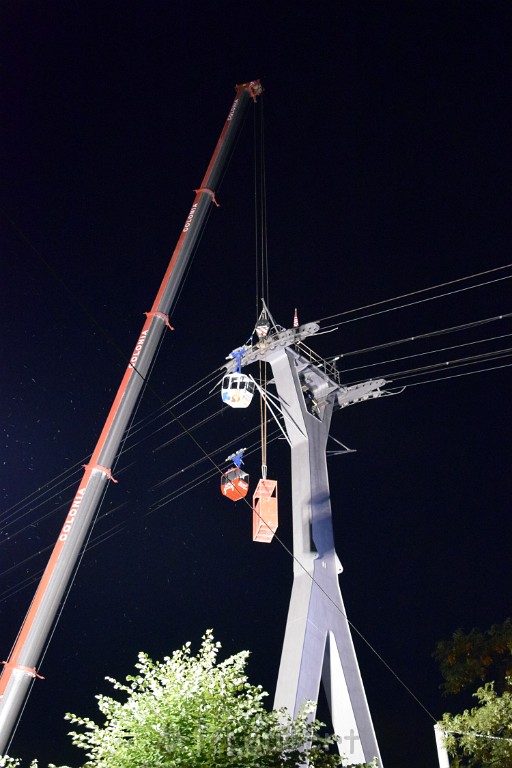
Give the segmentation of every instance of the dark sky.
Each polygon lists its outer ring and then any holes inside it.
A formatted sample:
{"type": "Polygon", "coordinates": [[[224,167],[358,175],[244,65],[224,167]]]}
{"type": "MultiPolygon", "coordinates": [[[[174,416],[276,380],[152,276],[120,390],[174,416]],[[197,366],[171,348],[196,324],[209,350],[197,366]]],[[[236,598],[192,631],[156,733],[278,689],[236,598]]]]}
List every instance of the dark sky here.
{"type": "MultiPolygon", "coordinates": [[[[270,308],[277,322],[288,327],[298,306],[300,322],[315,320],[510,264],[510,4],[505,2],[335,2],[178,4],[165,2],[4,2],[1,9],[2,103],[2,384],[0,618],[0,654],[6,658],[33,595],[34,581],[66,516],[80,473],[74,470],[91,454],[137,338],[231,105],[234,84],[259,77],[267,88],[264,96],[270,308]]],[[[251,649],[250,677],[274,692],[291,585],[292,561],[277,541],[268,546],[251,543],[250,511],[220,498],[217,476],[162,505],[164,498],[211,469],[197,448],[186,435],[161,448],[180,432],[160,406],[173,399],[187,426],[212,416],[194,435],[218,463],[241,445],[239,435],[258,424],[258,410],[221,413],[221,402],[202,389],[180,405],[180,394],[214,371],[252,332],[256,313],[253,136],[249,117],[236,150],[171,322],[177,329],[166,337],[136,420],[151,419],[127,442],[92,538],[100,537],[86,552],[40,671],[10,752],[19,756],[76,765],[82,757],[66,737],[65,711],[94,715],[96,693],[110,691],[104,675],[122,677],[131,672],[139,649],[159,658],[212,627],[227,653],[251,649]]],[[[435,718],[458,704],[442,698],[432,650],[458,627],[488,626],[509,616],[507,577],[510,535],[510,367],[435,382],[335,414],[331,434],[358,452],[329,459],[337,551],[345,570],[340,582],[350,620],[435,718]]],[[[343,325],[309,344],[321,355],[332,356],[511,312],[509,268],[407,300],[507,277],[489,285],[343,325]]],[[[432,720],[357,636],[355,644],[386,768],[435,765],[432,720]]],[[[511,323],[502,322],[342,360],[343,378],[348,382],[508,347],[511,323]],[[481,343],[397,362],[380,362],[476,341],[481,343]]],[[[289,458],[286,444],[269,445],[269,475],[280,481],[281,538],[291,545],[289,458]]],[[[507,357],[453,372],[464,373],[509,363],[507,357]]],[[[255,480],[259,472],[259,456],[253,451],[245,465],[255,480]]],[[[449,375],[438,370],[411,383],[449,375]]]]}

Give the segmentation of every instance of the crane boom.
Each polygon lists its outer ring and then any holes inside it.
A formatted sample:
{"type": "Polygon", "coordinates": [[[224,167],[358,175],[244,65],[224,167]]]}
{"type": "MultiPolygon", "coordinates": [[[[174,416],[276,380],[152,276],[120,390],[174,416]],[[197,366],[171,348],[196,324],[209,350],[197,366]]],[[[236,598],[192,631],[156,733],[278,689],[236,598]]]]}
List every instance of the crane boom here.
{"type": "Polygon", "coordinates": [[[38,675],[36,669],[48,640],[52,626],[73,573],[81,550],[107,485],[112,478],[111,469],[149,369],[168,321],[168,315],[175,300],[189,260],[196,244],[210,206],[215,200],[215,190],[220,180],[248,103],[262,92],[261,83],[257,80],[236,86],[236,95],[205,174],[184,225],[152,307],[149,311],[102,431],[79,485],[45,570],[7,662],[0,677],[0,755],[4,754],[9,746],[32,682],[38,675]]]}

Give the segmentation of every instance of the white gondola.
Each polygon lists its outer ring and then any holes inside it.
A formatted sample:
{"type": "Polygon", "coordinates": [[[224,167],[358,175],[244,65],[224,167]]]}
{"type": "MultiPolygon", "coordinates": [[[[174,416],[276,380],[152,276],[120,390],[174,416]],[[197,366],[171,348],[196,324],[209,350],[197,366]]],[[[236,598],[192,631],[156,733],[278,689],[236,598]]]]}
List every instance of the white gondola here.
{"type": "Polygon", "coordinates": [[[255,385],[249,376],[241,373],[233,373],[225,376],[222,382],[222,400],[233,408],[245,408],[249,406],[252,400],[255,389],[255,385]]]}

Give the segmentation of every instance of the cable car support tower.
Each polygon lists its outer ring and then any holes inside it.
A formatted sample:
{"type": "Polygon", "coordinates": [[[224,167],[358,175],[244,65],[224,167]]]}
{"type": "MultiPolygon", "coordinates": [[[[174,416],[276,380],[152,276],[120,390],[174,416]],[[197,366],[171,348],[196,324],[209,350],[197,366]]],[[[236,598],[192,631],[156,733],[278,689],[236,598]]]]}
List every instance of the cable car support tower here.
{"type": "MultiPolygon", "coordinates": [[[[317,356],[302,343],[303,339],[316,333],[320,328],[315,322],[285,330],[274,325],[275,332],[253,346],[243,348],[242,367],[261,359],[270,364],[291,451],[294,576],[274,705],[277,710],[284,706],[294,718],[305,699],[317,702],[321,680],[329,706],[334,731],[338,736],[340,753],[346,756],[346,766],[369,761],[376,757],[381,768],[382,763],[341,594],[338,577],[343,569],[335,551],[327,465],[327,444],[333,412],[352,404],[387,394],[382,388],[387,382],[383,379],[376,379],[352,386],[341,385],[337,368],[317,356]]],[[[227,363],[227,371],[234,369],[234,363],[227,363]]]]}

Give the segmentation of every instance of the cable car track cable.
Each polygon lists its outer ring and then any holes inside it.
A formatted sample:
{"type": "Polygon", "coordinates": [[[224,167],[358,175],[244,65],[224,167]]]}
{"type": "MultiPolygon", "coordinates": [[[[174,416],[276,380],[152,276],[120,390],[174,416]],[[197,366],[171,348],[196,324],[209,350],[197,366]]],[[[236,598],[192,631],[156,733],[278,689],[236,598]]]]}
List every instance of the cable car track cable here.
{"type": "MultiPolygon", "coordinates": [[[[408,369],[385,375],[395,381],[399,381],[404,378],[409,378],[415,375],[420,376],[425,375],[434,370],[444,369],[447,365],[453,368],[476,364],[484,359],[489,361],[501,357],[507,357],[510,353],[510,348],[505,349],[458,359],[446,361],[427,366],[423,366],[412,369],[408,369]]],[[[27,525],[11,534],[4,540],[0,542],[0,546],[29,528],[37,524],[42,520],[60,510],[65,505],[60,505],[51,511],[37,518],[27,525]]],[[[17,517],[16,522],[18,522],[22,517],[47,503],[57,496],[63,493],[71,487],[74,483],[71,483],[67,486],[58,490],[53,487],[44,492],[43,496],[53,489],[54,493],[49,497],[39,502],[36,506],[25,512],[17,517]]],[[[182,437],[184,433],[182,432],[175,436],[165,443],[153,449],[153,452],[160,450],[176,441],[182,437]]],[[[220,414],[217,412],[200,421],[190,427],[191,430],[198,428],[220,414]]],[[[129,444],[120,456],[150,438],[157,431],[153,431],[142,440],[139,440],[135,445],[129,444]]],[[[73,474],[79,473],[79,467],[73,470],[69,470],[68,473],[61,473],[60,477],[64,477],[60,484],[63,482],[66,477],[70,479],[73,474]]],[[[438,353],[445,350],[442,349],[413,355],[398,360],[407,359],[421,355],[438,353]]],[[[3,531],[8,527],[14,524],[12,521],[8,524],[5,520],[1,529],[3,531]]],[[[449,375],[431,380],[433,383],[445,379],[451,378],[449,375]]],[[[392,360],[372,364],[379,365],[394,361],[392,360]]],[[[163,426],[168,426],[176,422],[174,419],[163,426]]],[[[485,372],[489,369],[485,368],[476,372],[485,372]]],[[[120,471],[124,472],[129,467],[125,467],[120,471]]],[[[202,403],[206,402],[211,398],[206,398],[202,403]]],[[[466,345],[456,345],[454,348],[466,345]]],[[[37,494],[36,490],[31,496],[37,494]]],[[[253,430],[252,430],[245,434],[250,434],[253,430]]],[[[367,366],[361,366],[360,368],[369,367],[367,366]]],[[[358,370],[356,368],[347,370],[358,370]]],[[[411,387],[412,383],[406,385],[411,387]]],[[[470,343],[480,343],[480,341],[470,343]]],[[[190,412],[190,408],[186,413],[190,412]]],[[[458,374],[460,376],[465,374],[458,374]]]]}
{"type": "MultiPolygon", "coordinates": [[[[416,701],[435,722],[436,719],[406,685],[390,666],[362,634],[347,618],[347,620],[351,626],[372,651],[393,675],[403,686],[416,701]]],[[[317,586],[324,594],[335,606],[340,613],[344,615],[343,611],[339,608],[321,586],[315,582],[314,578],[293,554],[280,538],[276,536],[276,538],[279,542],[291,556],[293,560],[297,562],[310,577],[317,586]]],[[[212,464],[216,467],[216,465],[213,459],[202,447],[198,442],[182,424],[177,418],[178,423],[182,426],[189,435],[192,440],[206,457],[210,460],[212,464]]],[[[421,303],[423,301],[434,300],[432,299],[425,299],[417,302],[414,302],[410,305],[403,305],[406,306],[410,306],[413,304],[421,303]]],[[[88,543],[93,529],[93,525],[91,525],[87,541],[88,543]]],[[[70,589],[76,574],[76,570],[70,582],[70,589]]],[[[62,604],[61,611],[69,593],[69,589],[62,604]]],[[[393,311],[402,307],[395,307],[384,311],[393,311]]],[[[460,291],[455,291],[445,295],[451,295],[460,291]]],[[[368,316],[373,316],[377,314],[381,314],[381,312],[378,312],[368,316]]],[[[82,557],[86,550],[84,546],[82,557]]],[[[57,615],[55,625],[58,620],[58,616],[57,615]]],[[[470,290],[470,288],[466,289],[460,289],[463,290],[470,290]]],[[[326,319],[330,319],[335,316],[332,316],[326,319]]],[[[509,278],[500,278],[504,280],[509,278]]],[[[442,298],[440,296],[433,298],[442,298]]],[[[360,320],[364,318],[356,318],[360,320]]],[[[498,281],[490,281],[492,282],[499,282],[498,281]]],[[[353,322],[351,321],[343,321],[346,322],[353,322]]]]}
{"type": "MultiPolygon", "coordinates": [[[[323,588],[314,578],[293,554],[280,537],[275,534],[275,538],[285,550],[292,558],[307,574],[324,595],[345,618],[350,626],[353,630],[399,683],[434,722],[438,722],[434,716],[394,670],[385,660],[382,656],[363,634],[359,630],[323,588]]],[[[202,449],[205,457],[210,459],[215,466],[213,459],[202,449]]],[[[194,443],[198,444],[196,440],[192,438],[194,443]]],[[[212,469],[211,476],[215,473],[212,469]]],[[[244,499],[248,504],[248,500],[244,499]]]]}
{"type": "MultiPolygon", "coordinates": [[[[461,282],[506,269],[512,268],[512,264],[507,264],[502,266],[493,268],[467,276],[444,282],[430,287],[417,290],[386,299],[331,315],[326,316],[315,322],[319,323],[336,318],[341,317],[375,307],[394,302],[399,300],[431,291],[461,282]]],[[[447,296],[467,290],[496,283],[502,280],[510,279],[512,275],[481,283],[475,286],[471,286],[460,291],[455,291],[444,294],[441,296],[447,296]]],[[[381,314],[382,313],[378,312],[351,320],[343,321],[337,324],[342,324],[347,323],[381,314]]],[[[413,306],[417,303],[421,303],[432,299],[425,299],[385,311],[393,311],[396,309],[413,306]]]]}
{"type": "MultiPolygon", "coordinates": [[[[409,378],[414,375],[425,375],[430,371],[442,368],[448,365],[453,368],[474,364],[482,360],[488,360],[495,359],[497,355],[507,356],[509,349],[499,350],[493,353],[487,353],[457,360],[444,361],[430,366],[424,366],[387,375],[399,382],[402,378],[409,378]]],[[[18,514],[23,508],[23,507],[13,512],[10,517],[17,513],[16,523],[28,513],[42,506],[57,496],[63,493],[71,487],[73,483],[57,491],[52,480],[45,485],[52,483],[52,488],[48,488],[42,495],[44,496],[52,490],[55,492],[51,496],[40,501],[38,496],[39,503],[23,514],[18,514]]],[[[422,355],[439,353],[448,349],[454,349],[472,344],[482,343],[482,340],[472,342],[452,347],[433,350],[388,361],[383,361],[349,369],[345,369],[345,372],[388,363],[417,357],[422,355]]],[[[508,317],[511,315],[505,315],[494,318],[488,318],[482,321],[478,321],[464,325],[440,330],[410,338],[410,340],[443,334],[453,331],[484,324],[503,317],[508,317]]],[[[0,542],[0,546],[29,528],[37,525],[40,521],[62,509],[63,505],[59,505],[58,507],[33,521],[26,526],[12,533],[5,539],[0,542]]],[[[135,443],[131,443],[120,452],[119,456],[123,455],[154,435],[157,431],[175,423],[174,417],[172,420],[135,443]]],[[[59,486],[66,478],[69,479],[75,474],[79,472],[80,467],[79,463],[65,473],[61,473],[58,477],[64,478],[60,481],[59,486]]],[[[181,438],[185,434],[183,432],[175,436],[168,441],[153,449],[153,452],[160,450],[181,438]]],[[[196,429],[214,418],[220,413],[218,412],[207,417],[193,425],[190,429],[196,429]]],[[[388,346],[392,346],[408,340],[406,339],[395,342],[391,342],[371,348],[366,348],[371,351],[388,346]]],[[[9,524],[9,518],[3,520],[2,531],[13,524],[12,520],[9,524]]],[[[446,376],[431,380],[433,382],[442,380],[445,378],[451,378],[446,376]]],[[[192,410],[197,406],[194,406],[187,411],[181,414],[181,417],[192,410]]],[[[39,493],[39,489],[31,494],[30,498],[39,493]]],[[[347,355],[359,353],[359,350],[350,353],[346,353],[347,355]]],[[[200,402],[203,404],[208,401],[209,397],[200,402]]],[[[488,369],[480,369],[480,372],[484,372],[488,369]]],[[[138,424],[144,424],[144,419],[138,424]]],[[[175,400],[182,395],[177,395],[175,400]]],[[[125,438],[125,445],[126,447],[127,438],[125,438]]],[[[188,389],[194,389],[194,385],[188,389]]],[[[29,501],[25,506],[33,502],[29,501]]],[[[121,471],[125,472],[126,467],[121,471]]],[[[493,337],[497,339],[502,337],[493,337]]],[[[407,384],[408,387],[413,384],[407,384]]],[[[152,416],[147,418],[153,418],[152,416]]]]}
{"type": "Polygon", "coordinates": [[[407,356],[389,359],[384,361],[376,361],[364,365],[348,368],[344,368],[339,372],[345,374],[350,372],[387,364],[412,359],[423,356],[436,354],[466,347],[498,340],[511,337],[512,333],[492,337],[488,337],[463,343],[456,345],[449,346],[412,354],[407,356]]]}
{"type": "Polygon", "coordinates": [[[433,331],[413,335],[409,335],[400,339],[347,352],[341,353],[339,355],[329,356],[328,361],[336,360],[355,355],[363,354],[428,338],[444,335],[451,333],[463,331],[512,317],[512,313],[505,313],[477,321],[473,321],[433,331]]]}

